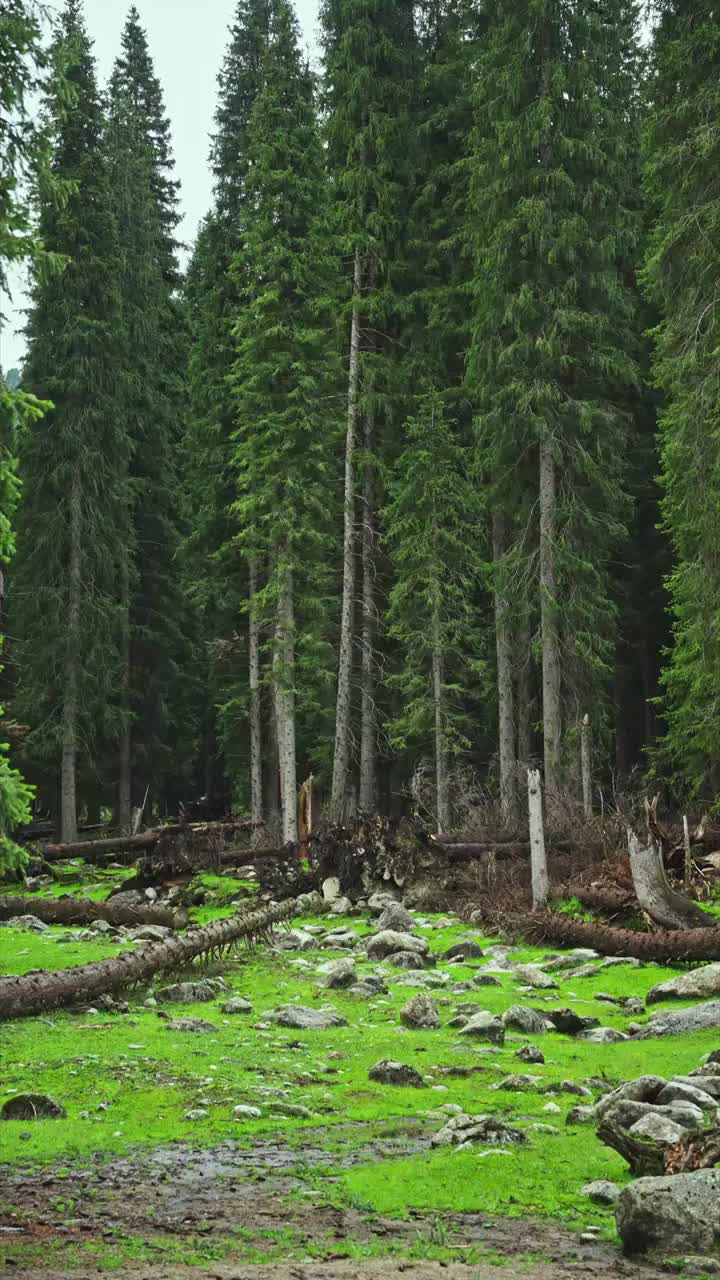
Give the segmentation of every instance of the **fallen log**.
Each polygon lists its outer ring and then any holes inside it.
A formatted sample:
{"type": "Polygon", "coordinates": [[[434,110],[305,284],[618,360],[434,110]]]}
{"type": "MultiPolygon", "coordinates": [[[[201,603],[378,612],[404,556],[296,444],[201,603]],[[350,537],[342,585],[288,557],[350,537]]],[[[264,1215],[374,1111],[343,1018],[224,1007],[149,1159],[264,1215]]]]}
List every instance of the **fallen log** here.
{"type": "Polygon", "coordinates": [[[611,914],[618,913],[625,914],[638,910],[638,903],[633,893],[609,887],[605,888],[598,886],[586,886],[570,884],[552,892],[554,897],[577,898],[582,905],[589,909],[611,914]]]}
{"type": "Polygon", "coordinates": [[[62,844],[49,844],[45,851],[45,857],[57,859],[80,856],[91,862],[97,856],[116,853],[140,851],[153,848],[159,841],[191,834],[216,835],[224,836],[251,829],[254,825],[251,819],[239,819],[228,822],[186,823],[169,824],[134,836],[117,836],[98,840],[84,841],[62,844]]]}
{"type": "Polygon", "coordinates": [[[659,962],[709,961],[720,960],[720,926],[709,929],[657,931],[646,933],[599,924],[575,920],[568,916],[554,912],[534,913],[528,912],[502,916],[502,926],[513,935],[534,943],[549,942],[559,946],[591,948],[604,955],[621,956],[659,962]]]}
{"type": "Polygon", "coordinates": [[[216,955],[244,940],[252,941],[268,935],[274,925],[291,919],[297,910],[295,900],[289,900],[254,912],[243,914],[171,937],[159,943],[149,943],[115,957],[62,970],[33,972],[23,976],[0,979],[0,1021],[43,1013],[56,1008],[92,1002],[102,995],[115,993],[160,974],[180,970],[197,957],[216,955]]]}
{"type": "MultiPolygon", "coordinates": [[[[628,843],[631,871],[635,892],[640,906],[656,923],[669,930],[716,928],[715,920],[695,903],[672,888],[666,874],[661,848],[653,836],[651,821],[649,816],[649,833],[647,843],[643,844],[634,831],[628,829],[628,843]]],[[[648,816],[652,812],[648,805],[648,816]]]]}
{"type": "Polygon", "coordinates": [[[493,854],[500,859],[513,857],[530,856],[530,844],[529,840],[469,841],[455,840],[449,837],[439,837],[431,834],[429,843],[438,845],[444,854],[451,860],[468,861],[487,857],[493,854]]]}
{"type": "Polygon", "coordinates": [[[601,1121],[597,1131],[597,1136],[603,1143],[619,1153],[626,1160],[634,1177],[646,1177],[661,1176],[664,1171],[665,1148],[653,1140],[634,1135],[625,1127],[619,1124],[612,1112],[601,1121]]]}
{"type": "Polygon", "coordinates": [[[700,1169],[720,1167],[720,1127],[716,1126],[690,1134],[678,1143],[666,1150],[663,1172],[669,1175],[696,1171],[700,1169]]]}
{"type": "Polygon", "coordinates": [[[16,916],[33,915],[45,923],[66,925],[87,924],[100,919],[119,926],[132,926],[144,924],[155,924],[175,929],[184,928],[187,922],[186,914],[160,905],[149,904],[135,907],[113,902],[112,898],[102,902],[65,896],[56,898],[42,898],[19,896],[0,896],[0,920],[8,920],[16,916]]]}

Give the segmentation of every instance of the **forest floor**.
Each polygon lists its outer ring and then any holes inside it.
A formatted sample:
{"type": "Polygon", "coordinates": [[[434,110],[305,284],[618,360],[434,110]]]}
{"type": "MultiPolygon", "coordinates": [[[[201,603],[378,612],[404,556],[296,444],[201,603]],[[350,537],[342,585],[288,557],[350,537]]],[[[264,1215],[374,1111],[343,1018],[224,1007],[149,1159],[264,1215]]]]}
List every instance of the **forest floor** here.
{"type": "MultiPolygon", "coordinates": [[[[552,1032],[527,1036],[509,1029],[502,1047],[463,1037],[453,1017],[480,1009],[501,1013],[517,1003],[541,1011],[564,1006],[622,1031],[630,1019],[600,995],[642,997],[673,970],[626,964],[552,972],[556,988],[529,990],[491,939],[447,916],[414,916],[414,935],[427,940],[437,965],[415,974],[366,960],[364,942],[376,926],[364,917],[319,917],[298,922],[271,950],[262,945],[187,978],[222,977],[223,987],[200,1003],[177,1005],[146,988],[107,1009],[66,1012],[0,1025],[0,1105],[15,1093],[48,1094],[65,1108],[65,1118],[0,1122],[0,1274],[43,1280],[117,1275],[168,1280],[188,1276],[264,1280],[344,1280],[348,1277],[485,1280],[506,1270],[540,1280],[635,1276],[647,1280],[683,1268],[675,1258],[648,1265],[622,1258],[612,1209],[594,1205],[581,1191],[595,1179],[630,1180],[623,1159],[598,1141],[593,1124],[566,1123],[571,1110],[620,1082],[652,1071],[667,1076],[692,1070],[718,1043],[717,1032],[601,1045],[552,1032]],[[457,1150],[430,1142],[458,1107],[469,1115],[492,1114],[526,1134],[528,1142],[457,1150]],[[383,978],[388,991],[373,995],[326,989],[322,967],[341,958],[353,959],[359,975],[383,978]],[[318,1030],[283,1028],[273,1014],[286,1004],[334,1011],[345,1023],[318,1030]],[[399,1011],[418,990],[431,994],[441,1016],[440,1028],[410,1031],[400,1024],[399,1011]],[[369,1069],[382,1058],[399,1061],[420,1071],[419,1087],[400,1087],[369,1080],[369,1069]],[[485,955],[464,963],[443,958],[450,945],[469,937],[480,943],[485,955]],[[514,1055],[529,1041],[543,1048],[545,1063],[529,1066],[514,1055]],[[206,1027],[191,1033],[174,1028],[162,1015],[202,1019],[206,1027]],[[241,995],[253,1006],[244,1013],[223,1013],[224,1002],[241,995]],[[526,1083],[502,1088],[506,1076],[528,1073],[526,1083]],[[344,927],[345,940],[326,936],[344,927]]],[[[0,927],[0,971],[11,974],[104,958],[135,944],[127,936],[56,927],[35,931],[0,927]]],[[[193,918],[204,921],[232,914],[230,903],[253,893],[247,882],[205,875],[200,883],[209,897],[193,918]]],[[[77,881],[59,889],[100,898],[127,870],[100,874],[77,863],[77,881]]],[[[515,946],[510,964],[540,961],[542,950],[515,946]]]]}

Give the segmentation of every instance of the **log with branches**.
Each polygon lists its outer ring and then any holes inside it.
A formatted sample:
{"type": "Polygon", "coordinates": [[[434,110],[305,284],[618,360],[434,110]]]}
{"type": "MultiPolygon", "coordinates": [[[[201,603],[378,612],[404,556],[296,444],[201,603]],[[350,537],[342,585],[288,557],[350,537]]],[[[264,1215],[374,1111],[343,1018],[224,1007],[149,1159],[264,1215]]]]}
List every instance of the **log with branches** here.
{"type": "Polygon", "coordinates": [[[92,1002],[102,995],[117,993],[160,974],[180,971],[196,958],[218,956],[242,941],[253,942],[269,936],[274,925],[289,921],[296,912],[296,901],[290,900],[250,913],[245,913],[173,936],[159,943],[149,943],[115,957],[58,971],[41,971],[0,979],[0,1021],[44,1013],[57,1008],[92,1002]]]}
{"type": "Polygon", "coordinates": [[[71,857],[82,857],[89,862],[128,852],[133,858],[143,851],[152,849],[160,842],[176,839],[188,839],[194,836],[217,837],[221,836],[225,839],[242,831],[252,830],[254,824],[248,818],[224,822],[192,823],[176,823],[152,829],[134,836],[120,836],[62,844],[48,844],[44,855],[49,859],[61,859],[71,857]]]}
{"type": "Polygon", "coordinates": [[[551,943],[555,946],[592,948],[604,955],[621,956],[662,963],[675,962],[720,960],[720,927],[682,930],[659,930],[647,933],[591,922],[580,921],[560,912],[546,912],[534,913],[528,911],[504,914],[501,924],[511,935],[523,938],[532,943],[551,943]]]}
{"type": "Polygon", "coordinates": [[[145,924],[154,924],[176,929],[184,928],[187,923],[187,917],[185,913],[155,904],[132,906],[114,902],[112,898],[102,902],[70,897],[44,898],[2,895],[0,899],[0,920],[9,920],[16,916],[33,915],[45,923],[65,925],[88,924],[98,920],[104,920],[111,924],[130,927],[145,924]]]}

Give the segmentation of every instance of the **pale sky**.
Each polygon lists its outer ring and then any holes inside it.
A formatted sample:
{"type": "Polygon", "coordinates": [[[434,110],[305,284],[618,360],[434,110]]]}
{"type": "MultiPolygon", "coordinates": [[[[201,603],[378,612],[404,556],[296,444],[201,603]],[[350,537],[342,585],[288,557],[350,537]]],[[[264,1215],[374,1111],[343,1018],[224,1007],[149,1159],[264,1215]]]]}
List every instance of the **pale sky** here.
{"type": "MultiPolygon", "coordinates": [[[[178,234],[182,240],[191,245],[199,222],[211,205],[211,181],[207,161],[217,95],[217,76],[228,40],[228,29],[235,11],[237,0],[136,0],[163,91],[172,126],[177,175],[182,185],[181,199],[185,217],[178,234]]],[[[85,0],[88,29],[95,46],[99,77],[103,85],[107,80],[120,47],[120,35],[131,0],[85,0]]],[[[7,317],[0,335],[0,366],[6,371],[22,361],[23,339],[16,331],[24,322],[18,310],[23,304],[18,283],[14,284],[12,305],[3,299],[0,309],[7,317]]],[[[309,49],[313,46],[317,28],[318,0],[294,0],[309,49]]]]}

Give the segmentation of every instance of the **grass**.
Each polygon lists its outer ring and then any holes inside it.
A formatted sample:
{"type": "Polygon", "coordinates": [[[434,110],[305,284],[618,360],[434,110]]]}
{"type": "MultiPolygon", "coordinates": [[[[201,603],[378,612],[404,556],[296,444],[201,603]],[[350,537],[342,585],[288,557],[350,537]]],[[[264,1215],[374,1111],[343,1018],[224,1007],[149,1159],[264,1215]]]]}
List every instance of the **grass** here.
{"type": "MultiPolygon", "coordinates": [[[[328,1202],[403,1219],[413,1212],[445,1214],[451,1211],[554,1218],[570,1227],[600,1226],[607,1235],[614,1234],[612,1212],[591,1205],[579,1192],[584,1183],[596,1178],[627,1179],[623,1159],[599,1143],[592,1126],[566,1126],[566,1114],[581,1098],[545,1091],[560,1082],[601,1077],[612,1084],[650,1071],[665,1075],[688,1072],[718,1043],[718,1033],[601,1046],[551,1033],[537,1038],[547,1063],[528,1068],[513,1056],[525,1037],[509,1038],[501,1052],[490,1055],[445,1025],[459,1002],[500,1013],[516,1002],[543,1008],[562,1003],[622,1030],[629,1020],[616,1007],[597,1000],[598,993],[641,996],[676,970],[655,965],[610,968],[593,977],[573,979],[556,972],[559,992],[522,993],[510,974],[496,973],[500,984],[454,995],[448,988],[433,991],[444,1024],[439,1031],[411,1032],[399,1026],[399,1009],[415,992],[397,982],[405,975],[389,970],[390,995],[370,1000],[322,988],[315,971],[330,952],[271,952],[260,946],[222,968],[228,989],[216,1003],[166,1007],[171,1014],[207,1018],[217,1027],[213,1035],[171,1033],[154,1009],[145,1009],[146,989],[129,994],[130,1014],[63,1012],[0,1026],[0,1103],[15,1092],[48,1092],[67,1108],[67,1120],[0,1124],[0,1164],[32,1167],[85,1164],[100,1153],[109,1157],[180,1142],[207,1148],[230,1139],[246,1150],[266,1139],[297,1149],[296,1175],[328,1202]],[[532,1136],[529,1144],[486,1155],[441,1149],[414,1155],[413,1140],[442,1126],[437,1109],[445,1103],[458,1104],[469,1113],[498,1112],[511,1123],[551,1122],[559,1132],[532,1136]],[[294,1001],[313,1006],[331,1004],[349,1025],[321,1032],[289,1031],[265,1022],[274,1007],[294,1001]],[[368,1081],[368,1069],[382,1057],[414,1064],[427,1080],[425,1088],[389,1088],[368,1081]],[[541,1079],[531,1092],[494,1089],[506,1074],[528,1070],[541,1079]],[[311,1120],[280,1118],[265,1111],[272,1100],[304,1105],[314,1114],[311,1120]],[[382,1160],[374,1144],[407,1133],[410,1155],[382,1160]],[[220,1004],[232,994],[248,997],[256,1010],[250,1015],[223,1016],[220,1004]],[[240,1102],[262,1108],[262,1119],[236,1122],[231,1111],[240,1102]],[[333,1155],[331,1164],[314,1167],[312,1151],[318,1147],[333,1155]],[[477,1067],[476,1073],[463,1078],[446,1075],[446,1068],[477,1067]],[[201,1122],[187,1121],[185,1113],[199,1107],[208,1114],[201,1122]],[[549,1099],[561,1109],[559,1115],[544,1112],[549,1099]],[[362,1163],[346,1166],[353,1151],[362,1163]]],[[[6,974],[61,967],[118,954],[120,946],[99,941],[57,944],[60,927],[39,935],[0,928],[0,966],[6,974]]],[[[222,918],[228,900],[252,888],[226,877],[202,877],[202,887],[214,897],[195,913],[196,919],[222,918]]],[[[457,922],[447,929],[432,917],[423,932],[437,956],[460,937],[480,935],[457,922]]],[[[98,1257],[102,1269],[121,1268],[131,1244],[114,1241],[98,1257]]],[[[238,1246],[214,1240],[182,1244],[204,1263],[210,1249],[238,1246]]],[[[370,932],[366,921],[323,918],[323,925],[350,924],[360,939],[370,932]]],[[[453,981],[469,980],[485,962],[450,969],[453,981]]],[[[156,1257],[172,1261],[165,1242],[144,1242],[156,1257]]],[[[269,1244],[245,1243],[242,1257],[249,1262],[269,1244]]],[[[537,961],[543,949],[517,948],[518,958],[537,961]]],[[[416,1247],[444,1250],[443,1240],[425,1241],[416,1247]]]]}

